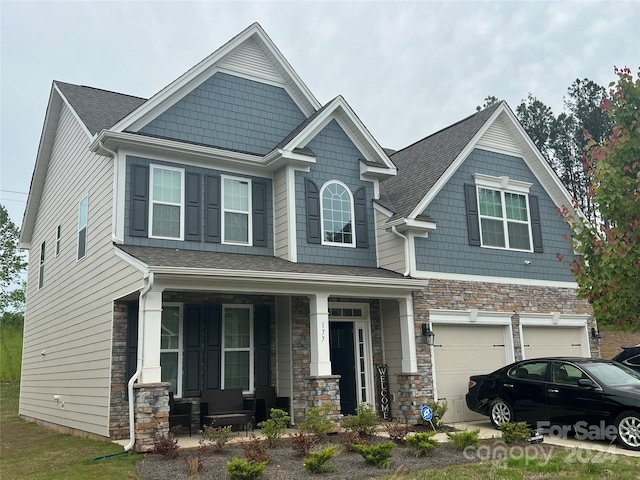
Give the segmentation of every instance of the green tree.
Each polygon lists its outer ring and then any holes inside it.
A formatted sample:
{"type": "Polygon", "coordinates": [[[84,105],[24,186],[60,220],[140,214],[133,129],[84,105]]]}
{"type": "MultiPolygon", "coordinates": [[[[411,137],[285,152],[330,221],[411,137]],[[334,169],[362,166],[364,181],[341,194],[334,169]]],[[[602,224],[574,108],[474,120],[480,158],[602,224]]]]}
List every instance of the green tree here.
{"type": "Polygon", "coordinates": [[[6,310],[10,309],[21,312],[24,311],[25,291],[24,284],[21,280],[21,274],[27,266],[23,254],[18,250],[19,233],[18,229],[11,220],[5,207],[0,204],[0,316],[4,319],[6,310]]]}
{"type": "Polygon", "coordinates": [[[499,102],[500,100],[496,97],[492,95],[488,95],[484,100],[484,104],[481,106],[476,106],[476,111],[479,111],[489,107],[499,102]]]}
{"type": "Polygon", "coordinates": [[[579,296],[588,300],[592,306],[597,319],[601,324],[636,325],[640,324],[640,296],[637,289],[640,284],[640,78],[634,80],[630,68],[616,69],[617,82],[612,82],[609,98],[604,97],[601,106],[607,114],[612,126],[611,134],[599,140],[589,133],[585,134],[587,157],[585,164],[589,186],[588,195],[597,213],[594,219],[571,213],[565,206],[563,213],[573,232],[573,244],[579,255],[570,265],[577,280],[579,296]]]}
{"type": "Polygon", "coordinates": [[[527,133],[534,143],[545,157],[552,167],[555,167],[552,156],[550,154],[550,143],[552,128],[554,125],[555,118],[551,108],[546,105],[531,94],[530,92],[527,97],[516,109],[516,114],[520,122],[527,133]]]}

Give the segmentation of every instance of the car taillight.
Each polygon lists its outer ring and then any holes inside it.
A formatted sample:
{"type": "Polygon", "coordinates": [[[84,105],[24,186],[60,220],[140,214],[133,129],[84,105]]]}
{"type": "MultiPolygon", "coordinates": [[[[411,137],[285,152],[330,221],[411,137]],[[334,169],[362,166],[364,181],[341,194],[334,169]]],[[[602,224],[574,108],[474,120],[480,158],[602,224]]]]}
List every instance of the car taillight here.
{"type": "Polygon", "coordinates": [[[474,387],[477,383],[475,381],[471,380],[469,380],[468,384],[468,388],[470,389],[474,387]]]}

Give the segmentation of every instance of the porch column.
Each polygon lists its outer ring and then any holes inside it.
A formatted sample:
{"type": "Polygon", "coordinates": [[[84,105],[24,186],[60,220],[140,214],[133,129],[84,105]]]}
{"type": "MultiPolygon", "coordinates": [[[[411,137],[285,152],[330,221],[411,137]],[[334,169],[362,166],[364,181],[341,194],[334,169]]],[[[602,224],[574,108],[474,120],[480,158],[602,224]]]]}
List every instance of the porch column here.
{"type": "Polygon", "coordinates": [[[161,383],[160,353],[161,339],[162,295],[162,290],[150,290],[146,295],[140,309],[139,315],[142,315],[143,331],[138,333],[142,335],[141,343],[142,349],[142,371],[139,383],[144,384],[161,383]]]}
{"type": "Polygon", "coordinates": [[[310,299],[310,342],[311,352],[310,375],[313,377],[331,375],[331,369],[329,339],[328,295],[313,295],[309,297],[310,299]]]}
{"type": "Polygon", "coordinates": [[[415,336],[415,326],[413,310],[413,297],[410,295],[402,299],[399,299],[399,314],[402,351],[402,372],[418,372],[417,361],[416,343],[415,336]]]}

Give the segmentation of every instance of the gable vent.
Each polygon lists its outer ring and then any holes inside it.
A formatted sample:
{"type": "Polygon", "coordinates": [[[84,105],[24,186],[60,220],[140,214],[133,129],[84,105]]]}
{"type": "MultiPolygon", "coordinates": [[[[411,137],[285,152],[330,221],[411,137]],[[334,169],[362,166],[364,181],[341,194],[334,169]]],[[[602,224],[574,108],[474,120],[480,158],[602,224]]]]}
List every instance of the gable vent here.
{"type": "Polygon", "coordinates": [[[501,151],[523,155],[523,151],[514,140],[502,121],[498,117],[490,126],[478,142],[477,146],[487,148],[494,151],[501,151]]]}
{"type": "Polygon", "coordinates": [[[249,39],[224,57],[218,65],[222,68],[228,70],[278,83],[283,83],[283,79],[273,65],[265,55],[258,45],[253,39],[249,39]]]}

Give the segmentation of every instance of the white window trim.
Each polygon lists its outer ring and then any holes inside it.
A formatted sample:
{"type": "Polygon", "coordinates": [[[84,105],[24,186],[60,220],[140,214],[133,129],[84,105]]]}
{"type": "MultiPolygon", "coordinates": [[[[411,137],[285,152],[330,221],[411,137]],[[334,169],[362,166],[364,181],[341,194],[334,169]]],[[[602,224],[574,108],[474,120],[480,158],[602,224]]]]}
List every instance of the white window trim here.
{"type": "Polygon", "coordinates": [[[338,180],[331,180],[324,183],[319,192],[320,212],[321,238],[321,243],[322,245],[352,248],[356,248],[356,232],[355,223],[354,200],[352,191],[346,184],[338,180]],[[342,186],[348,192],[350,199],[350,209],[352,232],[352,243],[330,242],[325,240],[324,219],[324,212],[323,195],[326,188],[334,183],[342,186]]]}
{"type": "Polygon", "coordinates": [[[176,389],[176,398],[182,398],[183,392],[182,388],[183,374],[183,358],[184,354],[183,345],[183,313],[184,311],[182,303],[177,303],[174,302],[170,303],[162,303],[163,310],[166,307],[177,307],[179,311],[179,331],[178,348],[174,349],[165,349],[159,348],[160,354],[165,353],[178,353],[178,375],[176,389]]]}
{"type": "Polygon", "coordinates": [[[38,289],[44,288],[44,270],[45,266],[46,248],[46,241],[41,242],[40,255],[38,284],[38,289]]]}
{"type": "Polygon", "coordinates": [[[243,391],[243,393],[249,394],[253,393],[254,380],[254,372],[255,368],[254,361],[254,324],[253,305],[241,304],[222,304],[221,347],[221,367],[220,375],[221,389],[225,389],[225,368],[226,352],[241,351],[249,351],[249,390],[243,391]],[[249,311],[250,324],[249,343],[249,348],[226,348],[224,343],[225,339],[225,309],[245,309],[249,311]]]}
{"type": "Polygon", "coordinates": [[[55,257],[58,257],[60,253],[61,249],[61,225],[56,226],[56,232],[55,253],[55,257]]]}
{"type": "Polygon", "coordinates": [[[148,226],[149,238],[183,241],[184,237],[185,209],[185,170],[181,168],[171,167],[163,165],[151,164],[150,166],[149,193],[149,224],[148,226]],[[180,195],[180,204],[167,202],[154,201],[153,194],[154,171],[157,169],[175,171],[180,173],[180,186],[181,190],[180,195]],[[180,218],[179,222],[180,226],[180,230],[179,237],[175,237],[159,236],[153,235],[153,220],[154,204],[162,205],[177,206],[180,208],[180,218]]]}
{"type": "Polygon", "coordinates": [[[533,241],[531,221],[531,214],[529,206],[529,190],[532,184],[528,182],[524,182],[511,179],[506,176],[497,177],[477,173],[473,175],[475,182],[476,190],[477,208],[481,247],[492,249],[525,252],[533,252],[533,241]],[[480,196],[479,192],[480,188],[492,190],[499,192],[501,196],[502,218],[481,215],[480,211],[480,196]],[[485,245],[483,236],[482,223],[483,218],[502,222],[505,241],[505,246],[485,245]],[[505,196],[506,193],[510,193],[524,196],[527,212],[527,222],[507,218],[505,196]],[[508,226],[509,222],[525,225],[527,225],[529,240],[529,249],[512,248],[509,244],[508,226]]]}
{"type": "Polygon", "coordinates": [[[87,257],[88,243],[88,230],[89,208],[89,195],[87,194],[82,198],[78,204],[78,223],[77,238],[76,261],[78,262],[82,260],[87,257]],[[80,223],[81,219],[81,209],[82,203],[86,200],[87,205],[86,220],[86,224],[82,227],[80,223]],[[79,257],[80,247],[80,233],[84,227],[85,231],[84,242],[84,255],[81,257],[79,257]]]}
{"type": "Polygon", "coordinates": [[[221,175],[221,243],[229,245],[253,246],[252,217],[252,181],[248,178],[225,175],[221,175]],[[243,211],[226,208],[225,203],[225,180],[232,180],[248,184],[247,185],[248,191],[248,208],[246,212],[243,211]],[[227,212],[232,213],[247,214],[248,226],[248,238],[246,243],[234,241],[228,241],[225,239],[226,235],[225,228],[225,216],[227,212]]]}

